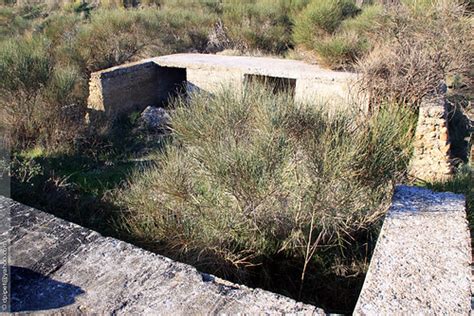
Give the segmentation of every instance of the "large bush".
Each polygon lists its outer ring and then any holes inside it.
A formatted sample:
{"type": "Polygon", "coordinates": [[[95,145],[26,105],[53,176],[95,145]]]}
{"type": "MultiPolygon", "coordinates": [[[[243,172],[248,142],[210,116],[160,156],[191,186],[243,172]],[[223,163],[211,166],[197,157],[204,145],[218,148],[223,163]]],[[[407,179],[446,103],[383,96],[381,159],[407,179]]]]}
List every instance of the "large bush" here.
{"type": "Polygon", "coordinates": [[[329,115],[317,107],[295,104],[289,95],[276,95],[257,88],[240,95],[227,89],[214,95],[192,95],[187,105],[184,100],[177,101],[172,123],[176,138],[155,167],[133,175],[129,186],[117,195],[126,211],[124,215],[125,224],[133,236],[148,245],[167,245],[162,248],[197,264],[212,265],[208,259],[240,268],[260,264],[269,258],[279,255],[295,258],[303,265],[322,255],[317,249],[329,247],[349,239],[355,232],[374,223],[382,213],[390,196],[391,182],[403,176],[410,152],[413,116],[407,109],[388,106],[366,120],[356,120],[344,114],[329,115]]]}
{"type": "Polygon", "coordinates": [[[320,0],[318,1],[311,1],[307,7],[299,14],[295,17],[294,35],[295,41],[311,49],[318,41],[334,33],[338,28],[344,19],[354,16],[359,10],[353,0],[320,0]]]}
{"type": "Polygon", "coordinates": [[[471,76],[473,60],[472,20],[467,14],[464,6],[456,1],[441,1],[405,1],[405,5],[393,6],[387,9],[386,17],[387,21],[386,26],[379,34],[380,42],[367,58],[361,61],[358,70],[363,74],[360,85],[371,98],[373,105],[388,100],[405,103],[416,104],[426,95],[435,92],[441,82],[445,81],[448,76],[471,76]]]}
{"type": "Polygon", "coordinates": [[[297,2],[279,1],[264,1],[251,2],[231,1],[223,5],[223,10],[222,19],[226,34],[232,47],[243,52],[248,52],[257,51],[265,53],[280,54],[289,49],[292,45],[291,35],[292,31],[292,24],[290,14],[302,4],[297,2]]]}

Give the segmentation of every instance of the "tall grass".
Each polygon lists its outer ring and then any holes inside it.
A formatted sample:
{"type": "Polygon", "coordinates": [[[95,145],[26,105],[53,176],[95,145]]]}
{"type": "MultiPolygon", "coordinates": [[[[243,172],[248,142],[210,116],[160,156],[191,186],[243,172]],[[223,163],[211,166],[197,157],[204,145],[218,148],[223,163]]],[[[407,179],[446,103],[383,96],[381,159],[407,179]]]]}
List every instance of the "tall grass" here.
{"type": "Polygon", "coordinates": [[[155,166],[131,176],[129,186],[118,193],[117,197],[126,210],[123,220],[131,235],[141,242],[169,251],[176,257],[215,269],[230,266],[238,270],[257,265],[277,256],[283,256],[299,262],[303,280],[307,266],[325,258],[322,249],[337,248],[377,221],[390,198],[391,182],[402,179],[409,156],[414,118],[409,109],[387,106],[366,120],[355,120],[342,113],[332,116],[318,107],[295,104],[288,94],[274,95],[261,88],[254,88],[241,95],[226,89],[213,96],[198,94],[192,95],[188,103],[177,99],[172,120],[175,140],[155,166]]]}
{"type": "Polygon", "coordinates": [[[350,0],[338,1],[328,1],[313,1],[298,15],[296,15],[293,36],[296,44],[304,46],[305,48],[316,52],[320,63],[333,69],[347,68],[354,64],[357,60],[365,55],[372,48],[371,37],[370,35],[380,28],[380,20],[382,7],[378,5],[373,5],[365,6],[361,9],[356,6],[354,1],[350,0]]]}
{"type": "Polygon", "coordinates": [[[223,8],[222,21],[228,37],[232,44],[233,48],[237,49],[243,52],[254,51],[273,54],[280,54],[288,50],[292,45],[292,37],[291,39],[292,27],[291,14],[299,9],[304,5],[304,1],[270,1],[264,0],[253,2],[230,1],[223,4],[223,8]]]}
{"type": "Polygon", "coordinates": [[[355,15],[359,10],[353,0],[323,0],[321,1],[311,1],[305,9],[297,16],[295,20],[294,37],[297,42],[310,47],[320,38],[334,33],[342,22],[345,19],[355,15]]]}
{"type": "Polygon", "coordinates": [[[73,138],[77,130],[77,110],[81,110],[77,103],[77,96],[74,91],[81,80],[77,71],[74,67],[54,68],[54,64],[49,55],[50,49],[50,42],[43,38],[29,38],[19,41],[5,41],[0,44],[0,89],[2,96],[0,105],[1,123],[10,133],[9,145],[13,147],[25,147],[33,145],[39,142],[46,146],[57,147],[63,140],[73,138]]]}

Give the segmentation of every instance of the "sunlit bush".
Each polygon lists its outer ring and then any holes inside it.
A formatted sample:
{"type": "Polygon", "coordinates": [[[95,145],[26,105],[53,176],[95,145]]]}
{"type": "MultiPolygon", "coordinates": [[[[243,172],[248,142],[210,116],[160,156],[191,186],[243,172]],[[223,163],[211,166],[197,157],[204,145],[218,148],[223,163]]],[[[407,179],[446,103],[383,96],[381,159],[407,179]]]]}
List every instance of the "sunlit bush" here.
{"type": "Polygon", "coordinates": [[[116,194],[125,210],[124,221],[133,236],[147,244],[163,245],[176,256],[201,265],[210,257],[238,268],[259,264],[266,258],[282,255],[297,259],[301,263],[324,255],[315,249],[321,247],[330,247],[350,239],[353,233],[369,226],[378,219],[389,201],[392,182],[402,178],[409,158],[415,116],[408,109],[388,105],[368,119],[356,120],[343,112],[333,116],[315,106],[296,105],[288,94],[274,95],[261,88],[254,88],[241,95],[230,90],[225,90],[215,95],[192,95],[187,105],[184,100],[177,101],[172,119],[175,141],[155,167],[133,174],[129,187],[116,194]]]}

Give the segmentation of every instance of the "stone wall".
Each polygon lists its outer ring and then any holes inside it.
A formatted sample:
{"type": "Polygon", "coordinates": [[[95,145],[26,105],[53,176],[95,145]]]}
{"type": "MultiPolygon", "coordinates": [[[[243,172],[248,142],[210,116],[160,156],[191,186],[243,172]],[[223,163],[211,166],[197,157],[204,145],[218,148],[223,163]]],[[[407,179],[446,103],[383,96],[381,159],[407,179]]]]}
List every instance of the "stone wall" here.
{"type": "Polygon", "coordinates": [[[469,315],[471,307],[471,244],[465,207],[465,198],[461,195],[446,192],[438,193],[422,188],[403,186],[398,186],[394,195],[392,205],[385,218],[361,293],[354,311],[354,315],[469,315]]]}
{"type": "Polygon", "coordinates": [[[419,114],[415,135],[413,155],[410,164],[409,174],[415,179],[425,181],[443,181],[449,178],[453,173],[450,156],[450,145],[448,131],[447,111],[444,96],[426,98],[420,105],[419,114]]]}

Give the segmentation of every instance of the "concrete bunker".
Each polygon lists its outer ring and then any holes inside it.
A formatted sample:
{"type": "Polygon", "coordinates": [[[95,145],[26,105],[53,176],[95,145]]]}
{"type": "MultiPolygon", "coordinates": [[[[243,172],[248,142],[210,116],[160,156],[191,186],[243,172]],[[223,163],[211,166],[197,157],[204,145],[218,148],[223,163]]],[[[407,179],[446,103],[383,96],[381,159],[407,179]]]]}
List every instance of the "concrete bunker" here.
{"type": "Polygon", "coordinates": [[[255,84],[264,85],[270,88],[274,94],[281,93],[290,93],[294,98],[296,89],[296,79],[291,78],[270,76],[266,75],[248,74],[244,74],[244,87],[248,87],[255,84]]]}
{"type": "Polygon", "coordinates": [[[89,90],[88,106],[91,115],[96,116],[105,114],[106,119],[112,119],[124,114],[128,114],[134,111],[142,111],[148,106],[166,106],[170,99],[186,92],[187,73],[186,68],[162,66],[157,64],[152,61],[147,61],[129,65],[126,67],[115,67],[102,71],[91,74],[89,90]]]}
{"type": "MultiPolygon", "coordinates": [[[[143,110],[148,106],[166,107],[171,97],[191,91],[216,92],[226,86],[236,91],[244,91],[248,84],[261,83],[270,85],[275,93],[289,90],[296,102],[321,102],[328,110],[342,108],[348,105],[358,104],[363,112],[367,110],[367,99],[362,95],[360,101],[351,91],[359,76],[355,73],[334,71],[323,69],[316,65],[307,64],[301,61],[257,57],[212,55],[208,54],[177,54],[153,58],[114,67],[90,74],[88,112],[90,122],[94,122],[96,117],[111,121],[118,116],[143,110]]],[[[413,158],[412,158],[410,175],[421,180],[446,179],[452,175],[450,152],[450,143],[447,126],[447,119],[444,96],[439,100],[425,100],[420,112],[413,158]]]]}
{"type": "Polygon", "coordinates": [[[290,91],[296,101],[315,100],[323,100],[331,104],[345,104],[344,100],[349,99],[350,85],[358,76],[354,73],[325,70],[315,65],[310,65],[300,61],[258,57],[236,56],[227,56],[200,54],[177,54],[147,59],[102,70],[91,74],[89,89],[88,108],[90,113],[96,113],[100,116],[110,120],[119,115],[143,109],[150,105],[157,106],[165,106],[169,98],[185,91],[184,86],[190,91],[204,91],[212,94],[224,87],[228,87],[242,92],[246,85],[255,82],[268,84],[273,87],[274,92],[290,91]]]}
{"type": "MultiPolygon", "coordinates": [[[[386,218],[367,277],[354,313],[359,314],[398,313],[448,311],[463,314],[470,310],[470,249],[465,210],[465,201],[463,197],[449,193],[436,193],[420,188],[398,187],[394,196],[392,206],[386,218]],[[398,236],[411,236],[405,240],[398,236]]],[[[131,312],[157,310],[161,312],[193,311],[206,313],[229,312],[250,312],[255,313],[269,311],[323,313],[322,310],[265,292],[232,285],[232,291],[218,291],[224,295],[240,290],[236,296],[219,297],[222,307],[211,304],[196,304],[197,298],[202,302],[215,302],[215,287],[222,288],[223,284],[213,283],[213,277],[202,277],[192,268],[110,238],[104,238],[97,234],[55,219],[45,218],[43,222],[50,222],[49,228],[56,226],[79,231],[80,235],[89,237],[77,247],[73,245],[60,270],[52,266],[52,271],[59,271],[56,276],[65,278],[87,290],[77,305],[106,312],[115,302],[125,312],[123,305],[131,312]],[[150,287],[154,291],[144,292],[144,298],[127,299],[138,291],[142,291],[143,287],[131,288],[126,284],[122,286],[122,280],[134,280],[133,284],[144,284],[142,270],[150,270],[154,272],[150,287]],[[129,289],[130,293],[122,291],[93,291],[104,283],[100,280],[88,279],[91,269],[117,282],[116,289],[129,289]],[[189,279],[187,286],[179,288],[168,277],[164,281],[160,277],[176,271],[183,271],[178,280],[189,279]],[[239,295],[248,299],[244,304],[234,298],[239,295]],[[170,291],[172,299],[165,298],[160,294],[170,291]],[[108,253],[108,263],[103,262],[105,248],[108,253]],[[123,265],[124,262],[140,263],[135,265],[123,265]],[[182,300],[194,295],[192,299],[182,300]]],[[[197,87],[209,88],[221,77],[212,75],[216,68],[188,65],[180,67],[158,64],[159,60],[113,68],[92,75],[91,86],[90,107],[114,115],[140,109],[149,105],[163,105],[172,97],[185,92],[189,72],[192,76],[190,81],[197,87]]],[[[234,70],[235,76],[228,75],[235,84],[258,82],[272,84],[275,93],[287,89],[301,96],[314,91],[326,90],[331,97],[343,94],[343,84],[336,81],[337,74],[319,73],[316,79],[307,77],[294,79],[285,77],[290,75],[282,70],[282,76],[254,74],[249,74],[249,68],[243,71],[234,70]],[[296,92],[296,79],[299,87],[296,92]]],[[[444,107],[440,104],[429,104],[426,116],[433,118],[434,126],[444,127],[444,107]]],[[[13,261],[20,266],[36,268],[46,266],[42,261],[46,256],[35,256],[38,260],[31,263],[31,256],[16,256],[13,261]]],[[[40,212],[15,208],[16,217],[48,217],[40,212]]],[[[38,235],[37,230],[46,235],[62,230],[45,231],[41,225],[36,225],[23,232],[22,236],[38,235]]],[[[33,249],[60,247],[61,239],[51,238],[56,244],[43,243],[33,249]]],[[[447,130],[436,137],[446,146],[447,130]]],[[[430,123],[421,114],[420,122],[430,123]]],[[[78,238],[69,238],[65,241],[77,242],[78,238]]],[[[418,128],[417,133],[423,134],[423,128],[418,128]]],[[[42,221],[31,219],[31,224],[42,221]]],[[[13,232],[21,231],[14,226],[13,232]]]]}

